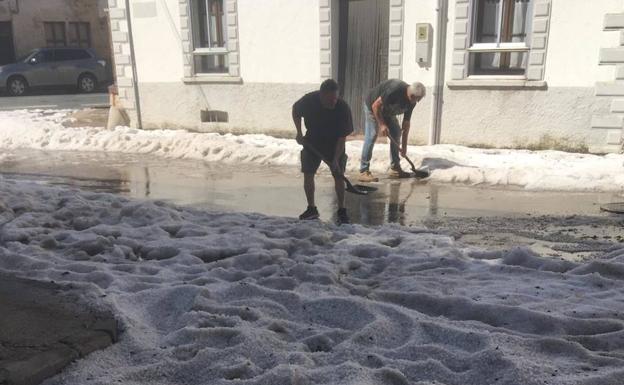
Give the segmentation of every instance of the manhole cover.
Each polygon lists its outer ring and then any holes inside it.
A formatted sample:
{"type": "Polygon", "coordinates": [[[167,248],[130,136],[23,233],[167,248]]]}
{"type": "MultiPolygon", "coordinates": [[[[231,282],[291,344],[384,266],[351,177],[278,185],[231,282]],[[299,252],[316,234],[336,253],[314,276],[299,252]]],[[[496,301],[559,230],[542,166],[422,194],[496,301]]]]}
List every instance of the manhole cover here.
{"type": "Polygon", "coordinates": [[[613,213],[624,214],[624,202],[616,202],[612,203],[609,203],[601,205],[601,210],[604,211],[613,213]]]}

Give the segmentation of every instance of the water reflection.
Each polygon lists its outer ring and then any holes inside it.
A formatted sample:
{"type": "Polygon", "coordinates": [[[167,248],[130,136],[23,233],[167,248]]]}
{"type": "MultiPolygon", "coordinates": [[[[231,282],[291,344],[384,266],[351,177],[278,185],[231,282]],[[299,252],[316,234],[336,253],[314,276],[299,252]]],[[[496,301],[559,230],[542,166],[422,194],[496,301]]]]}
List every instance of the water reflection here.
{"type": "Polygon", "coordinates": [[[366,197],[351,197],[346,203],[353,222],[371,225],[380,225],[386,223],[394,223],[403,225],[429,215],[437,215],[438,185],[430,184],[416,180],[394,180],[387,183],[381,183],[377,185],[378,191],[366,197]]]}
{"type": "MultiPolygon", "coordinates": [[[[168,160],[157,158],[110,153],[22,151],[5,154],[4,160],[0,162],[0,172],[12,177],[47,182],[53,184],[76,187],[92,191],[117,193],[131,197],[164,200],[177,204],[230,211],[255,212],[270,215],[296,217],[306,206],[302,185],[302,177],[296,168],[206,163],[194,160],[168,160]]],[[[455,185],[437,185],[413,179],[383,181],[374,185],[380,189],[368,196],[347,194],[346,203],[352,222],[370,225],[393,223],[402,225],[419,224],[428,217],[454,216],[467,217],[527,215],[599,214],[599,203],[613,201],[611,194],[583,194],[565,193],[565,200],[559,192],[529,192],[520,190],[475,188],[455,185]]],[[[333,180],[327,171],[317,177],[317,204],[323,221],[330,221],[335,214],[336,206],[333,180]]]]}

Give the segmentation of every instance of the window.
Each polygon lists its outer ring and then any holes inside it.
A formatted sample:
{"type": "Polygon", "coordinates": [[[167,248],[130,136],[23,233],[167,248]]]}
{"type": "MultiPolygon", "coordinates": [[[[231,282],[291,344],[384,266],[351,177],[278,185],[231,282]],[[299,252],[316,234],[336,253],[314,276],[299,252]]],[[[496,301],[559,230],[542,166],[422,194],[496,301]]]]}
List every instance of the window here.
{"type": "Polygon", "coordinates": [[[530,27],[530,16],[531,0],[474,0],[474,7],[472,37],[472,44],[469,50],[469,76],[512,76],[525,77],[529,53],[529,48],[527,44],[530,27]]]}
{"type": "Polygon", "coordinates": [[[61,47],[66,46],[66,39],[65,22],[44,22],[44,27],[47,47],[61,47]]]}
{"type": "Polygon", "coordinates": [[[228,52],[226,46],[226,25],[224,5],[224,0],[192,0],[192,9],[191,13],[192,17],[193,43],[193,62],[195,74],[218,73],[228,73],[228,52]]]}
{"type": "Polygon", "coordinates": [[[34,60],[35,63],[39,63],[52,62],[55,60],[53,50],[43,50],[38,52],[29,60],[34,60]]]}
{"type": "Polygon", "coordinates": [[[92,57],[87,51],[79,49],[57,49],[55,53],[55,61],[66,61],[79,60],[88,59],[92,57]]]}
{"type": "Polygon", "coordinates": [[[87,22],[69,22],[69,29],[68,33],[69,37],[69,45],[71,46],[87,48],[91,47],[90,24],[87,22]]]}

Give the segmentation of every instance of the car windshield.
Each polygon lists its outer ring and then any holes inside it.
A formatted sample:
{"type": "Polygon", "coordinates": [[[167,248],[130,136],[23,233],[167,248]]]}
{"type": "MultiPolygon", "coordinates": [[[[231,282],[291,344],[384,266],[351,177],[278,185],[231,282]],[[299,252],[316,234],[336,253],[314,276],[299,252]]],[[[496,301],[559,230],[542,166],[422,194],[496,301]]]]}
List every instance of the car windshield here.
{"type": "Polygon", "coordinates": [[[35,50],[33,50],[31,51],[25,55],[23,55],[16,60],[17,63],[25,62],[26,60],[36,52],[38,52],[35,50]]]}

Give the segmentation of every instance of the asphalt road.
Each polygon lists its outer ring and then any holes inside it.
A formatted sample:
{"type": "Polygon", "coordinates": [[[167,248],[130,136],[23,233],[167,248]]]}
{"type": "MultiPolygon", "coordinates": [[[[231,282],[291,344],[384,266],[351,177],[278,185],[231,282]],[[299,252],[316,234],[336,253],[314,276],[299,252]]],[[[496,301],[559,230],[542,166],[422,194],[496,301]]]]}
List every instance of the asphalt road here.
{"type": "Polygon", "coordinates": [[[0,111],[23,109],[80,109],[94,107],[107,107],[109,104],[109,97],[107,93],[96,93],[92,94],[70,94],[48,95],[35,95],[19,97],[0,96],[0,111]]]}

